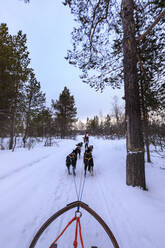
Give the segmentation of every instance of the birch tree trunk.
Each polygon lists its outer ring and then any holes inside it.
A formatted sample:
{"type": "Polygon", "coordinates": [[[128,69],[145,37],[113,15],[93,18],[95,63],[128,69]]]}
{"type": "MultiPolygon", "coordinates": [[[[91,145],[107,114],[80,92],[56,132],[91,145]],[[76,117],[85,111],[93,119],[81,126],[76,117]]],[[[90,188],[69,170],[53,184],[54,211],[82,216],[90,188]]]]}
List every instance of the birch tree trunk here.
{"type": "Polygon", "coordinates": [[[126,105],[126,111],[127,133],[127,148],[126,171],[126,181],[127,185],[139,186],[145,190],[146,188],[145,178],[144,157],[144,147],[142,127],[141,118],[139,93],[137,71],[137,55],[136,57],[137,49],[135,37],[135,31],[133,13],[133,0],[122,0],[122,5],[121,14],[123,29],[123,52],[124,60],[123,58],[124,74],[125,95],[126,105]]]}

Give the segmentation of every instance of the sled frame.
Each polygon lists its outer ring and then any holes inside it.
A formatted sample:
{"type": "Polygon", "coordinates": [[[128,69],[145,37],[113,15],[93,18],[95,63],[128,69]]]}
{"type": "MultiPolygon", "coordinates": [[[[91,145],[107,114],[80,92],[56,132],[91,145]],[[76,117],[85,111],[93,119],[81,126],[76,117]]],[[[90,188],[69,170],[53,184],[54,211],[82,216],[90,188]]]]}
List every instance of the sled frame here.
{"type": "Polygon", "coordinates": [[[115,237],[112,232],[108,226],[100,216],[86,204],[84,202],[80,201],[76,201],[69,204],[65,207],[58,211],[49,218],[40,228],[37,232],[32,241],[29,247],[30,248],[34,248],[38,240],[47,227],[57,218],[64,213],[68,211],[73,208],[80,207],[84,209],[94,217],[101,225],[102,226],[109,237],[114,247],[115,248],[119,248],[119,246],[115,237]]]}

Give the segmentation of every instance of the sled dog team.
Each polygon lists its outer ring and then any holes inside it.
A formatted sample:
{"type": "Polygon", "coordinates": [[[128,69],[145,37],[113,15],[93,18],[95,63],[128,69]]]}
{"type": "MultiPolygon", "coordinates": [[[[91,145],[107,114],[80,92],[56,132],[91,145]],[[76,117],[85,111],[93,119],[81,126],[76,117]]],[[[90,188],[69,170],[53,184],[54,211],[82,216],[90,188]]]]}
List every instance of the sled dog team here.
{"type": "MultiPolygon", "coordinates": [[[[84,166],[84,175],[85,177],[88,170],[92,176],[93,174],[93,169],[94,165],[92,153],[93,149],[93,145],[88,146],[89,139],[87,133],[86,134],[84,138],[85,150],[83,158],[84,166]]],[[[71,166],[72,168],[74,177],[76,174],[76,169],[77,157],[79,157],[80,159],[81,153],[81,149],[83,145],[83,142],[79,142],[81,143],[76,144],[76,148],[68,155],[67,154],[66,160],[66,164],[68,171],[69,176],[71,173],[71,166]]]]}

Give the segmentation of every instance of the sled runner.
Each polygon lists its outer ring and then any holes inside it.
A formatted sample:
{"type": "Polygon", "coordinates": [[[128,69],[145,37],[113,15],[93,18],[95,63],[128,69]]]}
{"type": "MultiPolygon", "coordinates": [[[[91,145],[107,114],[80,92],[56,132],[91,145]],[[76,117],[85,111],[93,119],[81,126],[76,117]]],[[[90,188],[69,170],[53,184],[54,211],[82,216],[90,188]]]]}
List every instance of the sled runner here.
{"type": "MultiPolygon", "coordinates": [[[[80,211],[80,207],[84,209],[96,219],[103,228],[111,241],[111,244],[112,242],[114,248],[119,248],[119,246],[111,230],[100,216],[86,204],[81,201],[76,201],[69,204],[65,207],[60,210],[53,215],[43,224],[34,237],[29,247],[30,248],[34,248],[38,240],[47,227],[61,215],[73,208],[77,208],[75,215],[69,222],[66,227],[65,227],[61,233],[56,239],[50,246],[49,248],[59,248],[57,242],[60,237],[61,239],[61,237],[67,228],[75,221],[76,221],[76,228],[75,235],[75,239],[73,243],[74,248],[78,247],[77,246],[77,238],[78,232],[79,230],[80,239],[82,248],[84,248],[83,240],[81,232],[81,227],[80,218],[82,217],[82,213],[80,211]]],[[[90,248],[97,248],[99,247],[93,246],[90,248]]]]}

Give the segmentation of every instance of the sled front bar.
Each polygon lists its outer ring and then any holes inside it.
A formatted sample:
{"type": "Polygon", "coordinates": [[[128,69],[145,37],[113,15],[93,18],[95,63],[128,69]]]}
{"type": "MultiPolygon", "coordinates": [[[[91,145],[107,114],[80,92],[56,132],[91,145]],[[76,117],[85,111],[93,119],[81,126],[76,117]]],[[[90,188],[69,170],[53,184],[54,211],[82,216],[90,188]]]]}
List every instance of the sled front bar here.
{"type": "Polygon", "coordinates": [[[119,248],[119,246],[111,230],[110,229],[101,217],[93,210],[86,204],[80,201],[76,201],[71,203],[70,203],[65,207],[58,211],[53,215],[43,224],[34,237],[29,247],[30,248],[34,248],[37,242],[41,235],[48,226],[57,218],[64,213],[73,208],[80,207],[81,207],[91,214],[101,225],[104,229],[111,240],[112,244],[113,244],[114,248],[119,248]]]}

